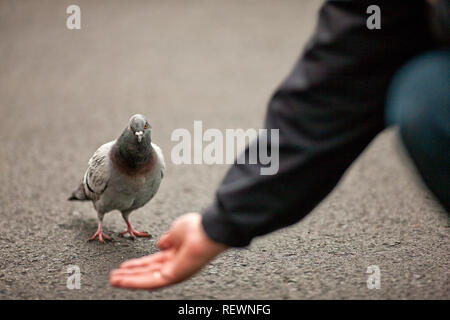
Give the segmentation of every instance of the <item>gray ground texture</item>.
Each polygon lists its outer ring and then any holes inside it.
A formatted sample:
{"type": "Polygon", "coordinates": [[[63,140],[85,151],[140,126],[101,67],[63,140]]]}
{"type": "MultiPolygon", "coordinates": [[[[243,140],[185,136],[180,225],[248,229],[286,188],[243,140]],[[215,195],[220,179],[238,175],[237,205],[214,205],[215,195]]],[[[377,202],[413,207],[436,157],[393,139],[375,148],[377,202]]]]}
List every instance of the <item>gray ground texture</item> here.
{"type": "Polygon", "coordinates": [[[215,188],[227,170],[226,165],[173,165],[169,154],[175,143],[169,138],[175,128],[193,129],[193,120],[203,120],[204,128],[257,128],[261,127],[268,98],[289,71],[313,31],[320,1],[77,1],[81,8],[82,30],[71,31],[66,28],[66,8],[72,1],[4,1],[0,2],[0,146],[0,299],[229,299],[244,298],[273,299],[450,299],[449,221],[446,214],[420,182],[402,151],[394,130],[385,131],[375,140],[347,172],[338,187],[306,218],[296,225],[255,240],[248,248],[228,251],[192,279],[176,286],[152,292],[136,292],[111,288],[108,283],[108,272],[125,260],[156,252],[156,241],[176,217],[188,211],[202,211],[211,201],[215,188]],[[159,192],[151,202],[133,214],[131,220],[137,228],[149,231],[154,238],[133,241],[116,236],[125,226],[118,212],[109,213],[104,220],[106,232],[114,236],[114,242],[106,244],[85,241],[96,229],[96,214],[91,204],[65,201],[69,194],[79,183],[89,158],[99,145],[118,136],[132,113],[146,114],[153,125],[153,138],[163,149],[167,162],[167,172],[159,192]],[[66,285],[68,265],[78,265],[82,273],[80,290],[69,290],[66,285]],[[381,269],[381,289],[368,290],[366,268],[375,264],[381,269]]]}

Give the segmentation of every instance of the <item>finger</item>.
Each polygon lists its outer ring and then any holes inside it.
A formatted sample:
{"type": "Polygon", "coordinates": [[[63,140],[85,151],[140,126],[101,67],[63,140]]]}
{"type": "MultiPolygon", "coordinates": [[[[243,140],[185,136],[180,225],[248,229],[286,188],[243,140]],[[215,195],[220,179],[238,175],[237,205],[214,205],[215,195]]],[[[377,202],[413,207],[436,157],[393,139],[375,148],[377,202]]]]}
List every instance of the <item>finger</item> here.
{"type": "Polygon", "coordinates": [[[121,275],[115,276],[110,278],[110,284],[115,287],[130,289],[154,289],[171,284],[167,279],[163,277],[159,271],[154,271],[153,273],[145,275],[138,275],[140,276],[132,275],[121,275]]]}
{"type": "Polygon", "coordinates": [[[126,268],[114,269],[116,270],[111,271],[110,276],[125,275],[138,275],[150,273],[156,270],[157,270],[161,269],[162,263],[155,263],[148,266],[148,265],[144,267],[126,268]]]}
{"type": "Polygon", "coordinates": [[[163,251],[165,252],[160,252],[147,256],[135,259],[133,259],[126,261],[120,265],[120,268],[130,268],[143,267],[149,264],[156,263],[161,263],[167,260],[169,256],[169,252],[167,251],[163,251]]]}

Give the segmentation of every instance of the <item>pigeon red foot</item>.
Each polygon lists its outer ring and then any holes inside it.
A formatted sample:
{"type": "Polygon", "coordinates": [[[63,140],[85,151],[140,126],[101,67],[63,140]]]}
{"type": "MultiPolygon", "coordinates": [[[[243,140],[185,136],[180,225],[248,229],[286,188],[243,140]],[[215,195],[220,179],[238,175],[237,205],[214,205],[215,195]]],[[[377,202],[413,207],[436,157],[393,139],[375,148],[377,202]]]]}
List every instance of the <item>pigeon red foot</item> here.
{"type": "Polygon", "coordinates": [[[98,224],[98,228],[96,232],[93,236],[89,238],[89,241],[95,240],[98,237],[100,243],[103,243],[104,240],[103,239],[107,240],[111,240],[113,239],[102,231],[102,225],[100,221],[98,224]]]}
{"type": "Polygon", "coordinates": [[[130,222],[126,221],[127,225],[127,230],[124,231],[119,234],[122,236],[123,236],[128,233],[131,236],[129,237],[133,239],[136,237],[150,237],[150,234],[144,231],[140,232],[141,231],[136,231],[130,222]]]}

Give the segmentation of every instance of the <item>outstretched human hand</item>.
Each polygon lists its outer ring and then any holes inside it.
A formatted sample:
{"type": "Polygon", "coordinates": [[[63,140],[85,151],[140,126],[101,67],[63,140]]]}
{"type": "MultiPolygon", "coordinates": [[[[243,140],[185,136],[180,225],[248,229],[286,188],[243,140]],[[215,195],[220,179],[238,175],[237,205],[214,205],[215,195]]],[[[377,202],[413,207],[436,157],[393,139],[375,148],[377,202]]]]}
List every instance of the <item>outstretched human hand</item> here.
{"type": "Polygon", "coordinates": [[[180,282],[192,276],[197,272],[215,257],[223,251],[227,249],[227,246],[213,241],[207,235],[203,229],[201,221],[202,217],[199,213],[188,213],[175,220],[170,230],[160,238],[157,245],[162,251],[151,255],[136,259],[128,260],[121,264],[120,268],[112,271],[110,275],[110,284],[115,287],[119,287],[129,289],[154,289],[166,286],[180,282]]]}

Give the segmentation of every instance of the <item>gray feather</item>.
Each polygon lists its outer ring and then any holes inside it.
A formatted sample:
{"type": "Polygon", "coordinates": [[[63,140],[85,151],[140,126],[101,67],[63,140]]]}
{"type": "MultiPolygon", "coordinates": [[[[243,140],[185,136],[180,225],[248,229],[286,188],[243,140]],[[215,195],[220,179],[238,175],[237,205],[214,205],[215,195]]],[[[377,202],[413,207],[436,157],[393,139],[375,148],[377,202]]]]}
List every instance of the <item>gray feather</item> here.
{"type": "Polygon", "coordinates": [[[109,154],[110,154],[111,149],[116,142],[115,140],[102,145],[93,155],[90,159],[88,163],[88,168],[85,173],[83,181],[84,191],[88,198],[93,200],[97,200],[106,189],[110,178],[111,170],[111,163],[109,154]]]}

